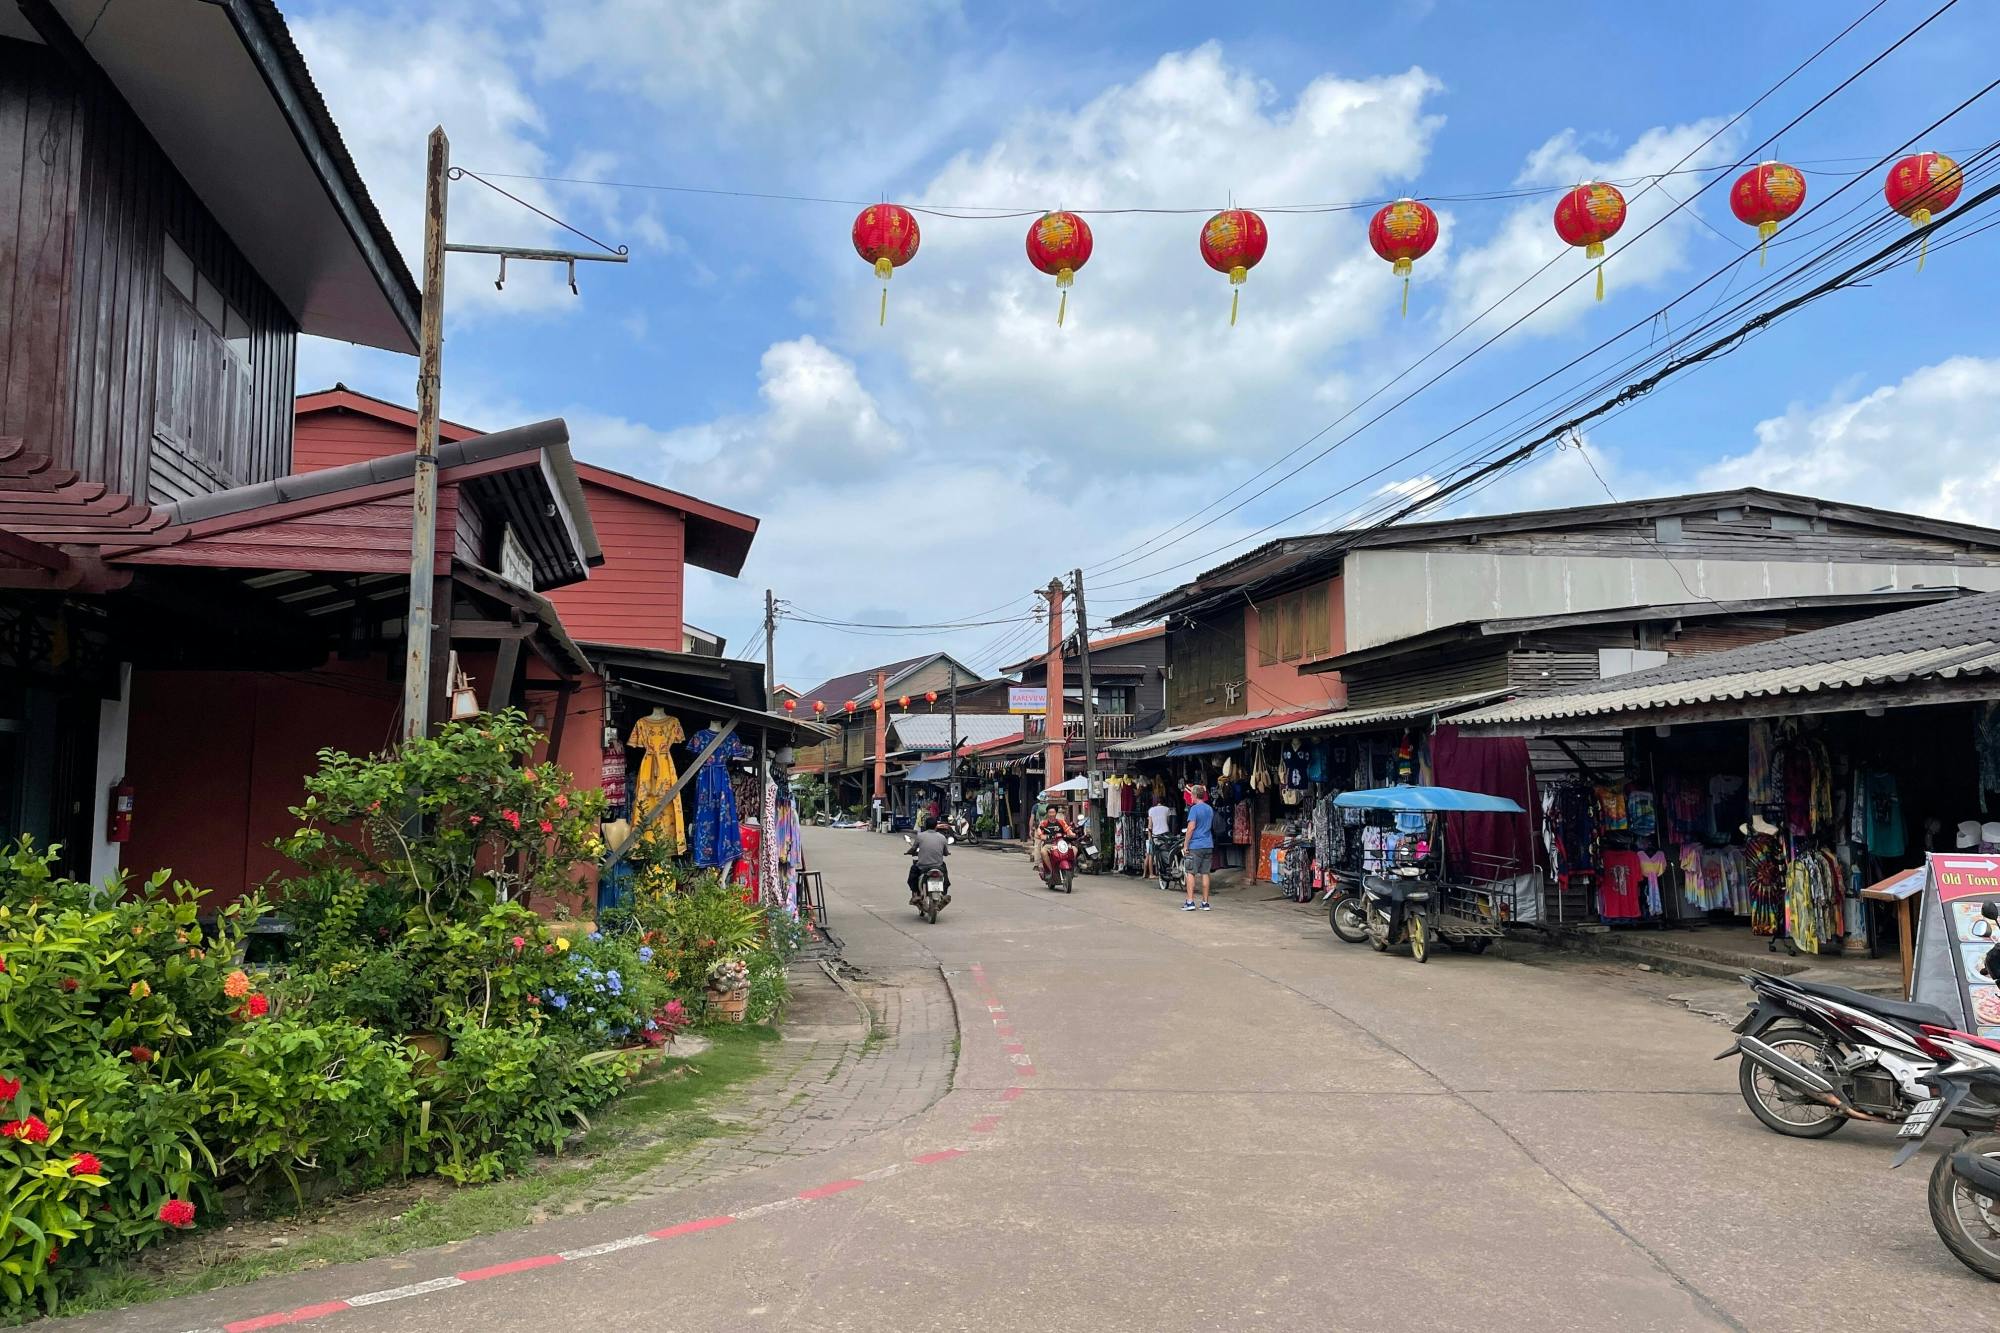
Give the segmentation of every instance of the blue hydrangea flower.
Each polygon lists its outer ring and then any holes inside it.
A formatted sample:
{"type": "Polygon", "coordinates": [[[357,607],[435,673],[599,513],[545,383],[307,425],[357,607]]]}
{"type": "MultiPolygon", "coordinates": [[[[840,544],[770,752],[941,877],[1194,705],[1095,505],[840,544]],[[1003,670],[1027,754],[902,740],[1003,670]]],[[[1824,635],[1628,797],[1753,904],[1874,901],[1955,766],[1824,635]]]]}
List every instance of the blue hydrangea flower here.
{"type": "Polygon", "coordinates": [[[654,957],[653,950],[649,947],[641,947],[638,951],[638,958],[643,963],[650,963],[654,957]]]}
{"type": "Polygon", "coordinates": [[[603,937],[601,932],[593,930],[588,937],[589,941],[594,943],[601,942],[603,937]]]}
{"type": "Polygon", "coordinates": [[[569,1002],[567,995],[555,994],[550,999],[550,1004],[555,1008],[559,1010],[567,1009],[569,1002]]]}

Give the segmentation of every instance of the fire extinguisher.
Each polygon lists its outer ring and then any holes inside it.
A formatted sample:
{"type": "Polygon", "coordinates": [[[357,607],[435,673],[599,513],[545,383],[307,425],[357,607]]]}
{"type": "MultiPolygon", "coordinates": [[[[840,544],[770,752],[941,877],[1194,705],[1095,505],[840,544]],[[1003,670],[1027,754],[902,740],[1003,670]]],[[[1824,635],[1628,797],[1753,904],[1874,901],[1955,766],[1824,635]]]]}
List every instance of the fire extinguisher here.
{"type": "Polygon", "coordinates": [[[135,789],[129,780],[122,779],[110,789],[107,841],[114,843],[127,843],[131,836],[135,789]]]}

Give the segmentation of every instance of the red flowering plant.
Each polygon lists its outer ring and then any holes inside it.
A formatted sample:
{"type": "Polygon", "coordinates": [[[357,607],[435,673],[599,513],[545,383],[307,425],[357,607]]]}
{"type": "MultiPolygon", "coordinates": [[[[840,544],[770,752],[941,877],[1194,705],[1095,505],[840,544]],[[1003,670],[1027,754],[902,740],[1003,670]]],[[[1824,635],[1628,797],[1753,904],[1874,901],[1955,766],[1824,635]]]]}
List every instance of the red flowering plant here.
{"type": "Polygon", "coordinates": [[[95,1155],[72,1151],[66,1142],[68,1121],[81,1112],[81,1103],[73,1101],[14,1116],[0,1125],[0,1214],[9,1220],[0,1230],[0,1313],[23,1312],[37,1304],[52,1309],[63,1276],[55,1268],[61,1248],[86,1244],[98,1224],[97,1199],[108,1182],[95,1155]]]}
{"type": "MultiPolygon", "coordinates": [[[[30,1216],[58,1193],[48,1181],[60,1173],[92,1193],[89,1227],[69,1226],[75,1236],[48,1238],[73,1256],[146,1244],[166,1231],[153,1214],[168,1193],[208,1198],[219,1186],[204,1140],[217,1091],[212,1066],[220,1039],[234,1026],[226,979],[248,923],[261,908],[256,902],[228,906],[213,929],[200,923],[198,892],[159,875],[135,887],[118,882],[97,888],[55,875],[53,853],[22,842],[0,853],[0,1011],[6,1015],[5,1067],[0,1069],[0,1132],[0,1172],[0,1216],[30,1216]]],[[[22,1241],[0,1236],[0,1269],[22,1241]]]]}

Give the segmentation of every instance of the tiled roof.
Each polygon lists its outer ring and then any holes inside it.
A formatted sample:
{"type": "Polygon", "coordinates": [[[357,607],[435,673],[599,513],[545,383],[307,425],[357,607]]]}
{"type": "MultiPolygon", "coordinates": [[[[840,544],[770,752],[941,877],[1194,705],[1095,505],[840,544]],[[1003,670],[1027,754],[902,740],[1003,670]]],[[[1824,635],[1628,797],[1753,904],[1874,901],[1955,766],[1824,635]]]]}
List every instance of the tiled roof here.
{"type": "Polygon", "coordinates": [[[1651,669],[1617,676],[1559,694],[1525,697],[1458,716],[1457,721],[1474,725],[1602,715],[1692,704],[1855,688],[1933,677],[1952,678],[2000,672],[2000,593],[1989,593],[1928,605],[1723,652],[1683,658],[1651,669]]]}

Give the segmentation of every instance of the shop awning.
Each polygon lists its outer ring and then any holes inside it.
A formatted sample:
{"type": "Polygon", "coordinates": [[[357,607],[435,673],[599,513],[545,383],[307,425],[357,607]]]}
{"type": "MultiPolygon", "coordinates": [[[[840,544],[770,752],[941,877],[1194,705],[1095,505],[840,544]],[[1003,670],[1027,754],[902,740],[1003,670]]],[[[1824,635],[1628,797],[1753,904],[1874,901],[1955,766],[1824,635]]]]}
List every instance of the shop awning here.
{"type": "Polygon", "coordinates": [[[1495,699],[1510,692],[1504,688],[1363,709],[1346,709],[1322,712],[1262,729],[1253,734],[1256,738],[1349,730],[1400,723],[1467,708],[1495,699]]]}
{"type": "Polygon", "coordinates": [[[718,700],[667,689],[638,680],[613,676],[612,683],[619,693],[662,706],[680,715],[738,721],[741,731],[753,733],[760,730],[773,733],[790,742],[816,744],[832,736],[834,729],[777,713],[745,708],[718,700]]]}
{"type": "Polygon", "coordinates": [[[1195,756],[1232,751],[1241,748],[1244,742],[1239,738],[1202,742],[1192,742],[1174,746],[1166,752],[1166,757],[1173,758],[1195,756]]]}
{"type": "MultiPolygon", "coordinates": [[[[1213,719],[1110,745],[1105,749],[1113,758],[1130,760],[1172,757],[1182,754],[1219,752],[1211,750],[1185,750],[1181,747],[1198,743],[1240,738],[1275,724],[1315,715],[1321,710],[1264,710],[1257,713],[1221,720],[1213,719]]],[[[1221,748],[1232,749],[1243,742],[1239,739],[1221,748]]]]}
{"type": "Polygon", "coordinates": [[[947,780],[951,772],[951,763],[947,760],[931,760],[914,765],[907,770],[905,777],[908,782],[938,782],[947,780]]]}

